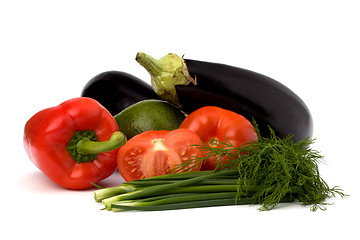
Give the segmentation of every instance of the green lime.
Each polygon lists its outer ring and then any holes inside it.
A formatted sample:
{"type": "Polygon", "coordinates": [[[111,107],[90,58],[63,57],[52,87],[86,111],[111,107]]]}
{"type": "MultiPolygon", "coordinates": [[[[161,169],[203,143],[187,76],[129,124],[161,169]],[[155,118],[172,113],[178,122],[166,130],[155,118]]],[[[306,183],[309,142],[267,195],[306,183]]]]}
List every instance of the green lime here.
{"type": "Polygon", "coordinates": [[[136,135],[145,131],[152,130],[172,130],[177,129],[185,118],[185,116],[180,109],[169,103],[165,101],[161,100],[143,100],[128,107],[116,115],[114,117],[119,127],[119,130],[126,135],[127,139],[129,139],[136,135]]]}

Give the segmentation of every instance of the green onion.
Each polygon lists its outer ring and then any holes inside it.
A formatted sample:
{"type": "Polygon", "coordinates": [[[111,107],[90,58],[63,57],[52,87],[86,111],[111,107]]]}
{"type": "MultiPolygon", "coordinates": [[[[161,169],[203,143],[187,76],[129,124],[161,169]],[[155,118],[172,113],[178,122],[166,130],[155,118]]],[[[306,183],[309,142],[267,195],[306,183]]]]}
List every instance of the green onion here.
{"type": "Polygon", "coordinates": [[[128,184],[126,185],[122,185],[117,187],[113,187],[101,189],[94,192],[94,197],[96,201],[96,202],[100,202],[103,200],[113,196],[125,193],[134,191],[136,188],[133,186],[128,184]]]}
{"type": "MultiPolygon", "coordinates": [[[[107,210],[117,211],[138,210],[148,211],[203,207],[250,204],[257,202],[250,197],[259,190],[257,185],[242,185],[242,192],[245,194],[239,194],[238,176],[236,175],[237,169],[226,169],[218,171],[209,171],[198,174],[198,172],[189,173],[185,179],[183,178],[184,174],[176,173],[166,177],[168,180],[161,176],[145,180],[137,180],[115,187],[97,190],[95,193],[95,199],[102,202],[107,210]],[[221,176],[233,176],[235,179],[230,179],[218,178],[221,176]]],[[[290,192],[296,195],[296,190],[290,192]]],[[[285,198],[280,201],[290,201],[285,198]]]]}
{"type": "MultiPolygon", "coordinates": [[[[196,158],[179,166],[179,171],[191,164],[203,161],[210,157],[227,156],[234,157],[231,159],[227,159],[227,163],[222,165],[220,170],[208,171],[194,171],[175,173],[131,181],[116,187],[100,189],[95,192],[95,200],[102,203],[107,210],[118,211],[138,210],[143,211],[168,210],[190,208],[248,204],[260,204],[260,210],[271,210],[280,203],[297,200],[303,205],[310,205],[313,211],[318,209],[325,210],[326,199],[338,194],[342,197],[347,196],[337,187],[330,188],[320,176],[318,166],[323,157],[316,151],[309,147],[314,141],[308,138],[298,142],[293,142],[290,136],[283,139],[278,138],[272,130],[270,138],[262,138],[259,134],[259,141],[247,144],[240,148],[236,148],[229,142],[222,142],[223,147],[214,148],[206,145],[199,146],[200,150],[208,152],[204,158],[196,158]]],[[[220,157],[218,162],[222,162],[220,157]]]]}
{"type": "MultiPolygon", "coordinates": [[[[202,194],[186,195],[167,198],[155,201],[147,202],[138,201],[125,203],[119,202],[111,204],[111,210],[116,212],[117,211],[133,210],[144,211],[177,210],[178,209],[199,208],[203,207],[226,206],[243,205],[248,204],[252,204],[256,203],[253,199],[248,197],[239,199],[235,198],[236,193],[232,192],[227,193],[222,193],[202,194]]],[[[291,202],[295,200],[291,195],[287,195],[281,199],[281,202],[291,202]]]]}
{"type": "MultiPolygon", "coordinates": [[[[209,172],[206,174],[183,180],[168,184],[159,185],[155,185],[143,188],[122,194],[118,195],[102,200],[102,201],[104,205],[108,205],[114,202],[122,200],[129,200],[147,197],[156,195],[165,191],[172,190],[178,187],[188,186],[206,179],[212,177],[222,175],[233,174],[238,170],[231,170],[227,169],[222,171],[214,172],[209,172]]],[[[105,189],[100,189],[102,190],[97,190],[100,191],[105,189]]]]}

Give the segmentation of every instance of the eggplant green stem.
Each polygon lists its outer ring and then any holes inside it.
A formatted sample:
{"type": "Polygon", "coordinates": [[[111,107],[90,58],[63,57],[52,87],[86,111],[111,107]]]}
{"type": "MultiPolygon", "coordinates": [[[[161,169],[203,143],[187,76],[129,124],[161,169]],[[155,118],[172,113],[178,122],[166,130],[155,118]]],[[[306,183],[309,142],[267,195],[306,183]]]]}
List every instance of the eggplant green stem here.
{"type": "Polygon", "coordinates": [[[164,69],[161,63],[156,59],[152,57],[151,56],[141,52],[139,52],[136,56],[136,61],[142,66],[151,74],[156,75],[160,75],[163,70],[164,72],[164,69]]]}
{"type": "Polygon", "coordinates": [[[181,107],[176,91],[175,86],[178,85],[186,85],[190,83],[196,84],[196,81],[191,77],[184,60],[180,57],[175,54],[171,53],[163,57],[158,60],[142,52],[138,52],[136,56],[136,61],[148,71],[151,77],[151,84],[156,94],[164,100],[171,102],[177,106],[181,107]]]}

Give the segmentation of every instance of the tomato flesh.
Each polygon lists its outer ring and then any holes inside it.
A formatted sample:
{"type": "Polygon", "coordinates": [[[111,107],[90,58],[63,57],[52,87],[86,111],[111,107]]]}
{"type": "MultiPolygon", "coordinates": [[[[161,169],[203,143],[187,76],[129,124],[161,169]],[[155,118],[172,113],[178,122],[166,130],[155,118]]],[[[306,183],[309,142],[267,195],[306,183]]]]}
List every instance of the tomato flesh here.
{"type": "MultiPolygon", "coordinates": [[[[179,127],[191,130],[197,134],[201,139],[204,142],[211,147],[217,147],[221,146],[220,142],[230,141],[231,144],[235,147],[239,147],[246,143],[257,140],[257,134],[252,124],[243,116],[234,112],[214,106],[205,106],[191,113],[187,117],[179,127]]],[[[217,160],[209,157],[203,165],[201,170],[212,170],[216,168],[217,164],[217,160]]],[[[226,161],[226,158],[222,159],[226,161]]]]}
{"type": "MultiPolygon", "coordinates": [[[[203,157],[203,152],[193,145],[201,145],[201,140],[193,131],[186,129],[177,129],[172,131],[163,130],[157,131],[148,131],[137,135],[128,141],[125,145],[120,148],[117,159],[118,167],[120,173],[125,181],[128,181],[167,174],[178,165],[194,157],[203,157]]],[[[201,165],[199,167],[190,169],[193,171],[200,169],[201,165]]]]}

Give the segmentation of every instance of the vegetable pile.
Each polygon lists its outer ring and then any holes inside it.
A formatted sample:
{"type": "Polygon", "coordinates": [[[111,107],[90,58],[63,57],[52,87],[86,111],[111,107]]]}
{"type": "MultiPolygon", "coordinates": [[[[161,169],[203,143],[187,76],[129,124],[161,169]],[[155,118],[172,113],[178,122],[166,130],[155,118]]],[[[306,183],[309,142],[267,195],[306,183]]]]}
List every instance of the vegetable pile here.
{"type": "Polygon", "coordinates": [[[173,53],[157,60],[144,53],[137,53],[136,60],[151,74],[151,86],[130,74],[114,71],[101,73],[87,83],[82,92],[82,96],[68,100],[55,107],[42,110],[29,119],[24,128],[24,145],[29,158],[50,180],[67,189],[85,189],[95,186],[100,189],[94,192],[96,202],[101,202],[106,210],[117,211],[139,210],[146,211],[167,210],[230,205],[259,204],[261,210],[270,210],[283,202],[298,202],[314,211],[326,209],[327,199],[338,195],[342,197],[346,196],[339,187],[329,187],[320,175],[318,166],[324,159],[318,151],[312,149],[312,132],[313,126],[311,114],[304,102],[291,90],[273,79],[251,71],[222,64],[182,59],[173,53]],[[106,188],[100,186],[99,182],[113,174],[117,168],[125,181],[118,186],[106,188]]]}

